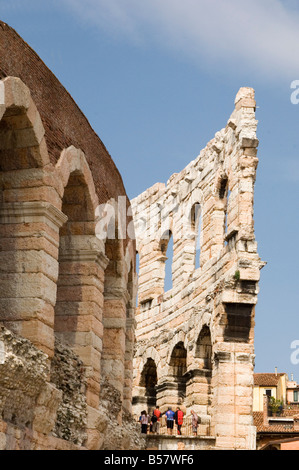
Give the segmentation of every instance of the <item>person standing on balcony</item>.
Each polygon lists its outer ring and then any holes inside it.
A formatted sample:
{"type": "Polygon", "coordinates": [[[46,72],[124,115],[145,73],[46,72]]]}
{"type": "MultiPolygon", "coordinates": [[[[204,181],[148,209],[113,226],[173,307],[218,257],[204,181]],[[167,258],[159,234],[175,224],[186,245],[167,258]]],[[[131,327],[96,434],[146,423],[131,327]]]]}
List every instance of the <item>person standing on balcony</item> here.
{"type": "Polygon", "coordinates": [[[197,436],[198,421],[199,421],[198,415],[193,411],[195,410],[191,410],[192,420],[192,428],[193,436],[197,436]]]}
{"type": "Polygon", "coordinates": [[[153,433],[155,434],[159,434],[160,420],[161,414],[161,410],[160,412],[159,406],[156,406],[156,407],[153,412],[153,417],[154,415],[156,417],[156,421],[155,421],[152,416],[153,426],[153,433]]]}
{"type": "Polygon", "coordinates": [[[149,423],[148,416],[148,415],[146,411],[145,410],[141,412],[140,420],[141,426],[141,433],[143,434],[147,434],[148,426],[148,421],[149,423]]]}
{"type": "Polygon", "coordinates": [[[167,422],[167,433],[170,435],[172,435],[174,425],[175,413],[172,409],[173,408],[169,407],[165,414],[167,422]]]}
{"type": "Polygon", "coordinates": [[[178,435],[181,435],[181,428],[183,423],[183,419],[184,415],[182,410],[178,407],[175,413],[175,423],[176,421],[178,435]]]}

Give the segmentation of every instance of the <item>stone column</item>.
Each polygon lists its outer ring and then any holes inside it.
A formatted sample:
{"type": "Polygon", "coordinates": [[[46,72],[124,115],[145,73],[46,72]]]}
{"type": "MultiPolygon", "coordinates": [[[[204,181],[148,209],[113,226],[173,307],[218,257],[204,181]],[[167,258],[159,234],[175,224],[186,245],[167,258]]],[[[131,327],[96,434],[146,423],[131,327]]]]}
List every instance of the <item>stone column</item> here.
{"type": "Polygon", "coordinates": [[[134,318],[134,309],[130,309],[129,317],[126,321],[126,337],[125,360],[125,365],[124,363],[125,371],[123,393],[123,405],[125,409],[128,413],[132,413],[132,397],[133,375],[133,351],[135,338],[135,334],[136,322],[134,318]]]}
{"type": "Polygon", "coordinates": [[[103,351],[101,363],[101,369],[102,377],[107,377],[110,383],[115,389],[119,391],[122,401],[123,393],[125,372],[124,361],[126,345],[126,307],[127,299],[125,290],[117,287],[109,289],[105,294],[104,300],[103,321],[104,330],[103,343],[103,351]]]}
{"type": "Polygon", "coordinates": [[[59,229],[66,222],[67,218],[63,213],[50,203],[39,201],[33,202],[24,202],[2,203],[0,209],[0,319],[7,328],[28,339],[51,358],[54,353],[54,308],[56,300],[56,285],[58,274],[58,259],[59,229]]]}
{"type": "Polygon", "coordinates": [[[100,369],[102,349],[103,331],[102,317],[103,305],[104,273],[108,260],[103,253],[103,248],[100,241],[94,236],[71,235],[61,237],[60,243],[58,287],[57,292],[57,301],[55,309],[55,335],[60,341],[69,345],[84,363],[87,377],[87,404],[96,408],[99,404],[100,384],[100,369]]]}
{"type": "Polygon", "coordinates": [[[211,404],[211,399],[212,395],[211,390],[211,376],[212,374],[210,370],[205,370],[195,369],[193,370],[189,370],[186,375],[187,376],[186,391],[186,398],[185,403],[187,408],[193,408],[199,413],[200,417],[205,419],[205,421],[209,420],[209,411],[211,404]]]}
{"type": "Polygon", "coordinates": [[[182,394],[184,391],[185,385],[182,381],[177,378],[173,377],[166,377],[160,380],[156,388],[157,396],[157,403],[164,411],[167,410],[167,407],[171,406],[173,410],[181,403],[183,399],[182,394]]]}
{"type": "Polygon", "coordinates": [[[252,410],[253,402],[253,346],[242,343],[219,343],[215,349],[215,365],[213,382],[215,387],[213,409],[213,421],[215,425],[216,447],[220,449],[251,450],[255,450],[255,428],[253,424],[252,410]]]}

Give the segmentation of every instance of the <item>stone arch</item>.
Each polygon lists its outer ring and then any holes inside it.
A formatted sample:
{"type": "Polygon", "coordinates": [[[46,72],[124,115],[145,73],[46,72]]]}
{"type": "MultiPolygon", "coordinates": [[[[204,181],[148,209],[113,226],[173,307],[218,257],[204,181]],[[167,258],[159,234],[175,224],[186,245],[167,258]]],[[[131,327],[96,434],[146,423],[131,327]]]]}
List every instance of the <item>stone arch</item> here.
{"type": "Polygon", "coordinates": [[[57,231],[65,219],[56,206],[57,194],[54,188],[48,188],[45,182],[51,172],[51,166],[44,135],[45,131],[38,111],[27,87],[18,77],[8,77],[0,81],[0,246],[0,264],[6,268],[0,274],[1,282],[0,303],[0,318],[7,327],[31,341],[51,357],[53,353],[54,338],[53,333],[53,307],[55,303],[57,272],[56,268],[57,262],[57,231]]]}
{"type": "Polygon", "coordinates": [[[187,395],[193,396],[193,401],[205,422],[211,422],[211,409],[213,396],[212,391],[213,361],[213,350],[211,330],[207,323],[201,323],[200,330],[196,332],[194,350],[194,356],[192,362],[192,367],[188,369],[187,395]]]}
{"type": "Polygon", "coordinates": [[[161,371],[161,361],[158,351],[153,347],[149,347],[144,352],[137,362],[135,357],[134,362],[135,375],[134,384],[135,382],[134,390],[134,394],[132,402],[134,407],[134,411],[136,414],[140,414],[142,410],[148,407],[152,407],[157,404],[158,398],[157,388],[162,376],[161,371]],[[149,373],[150,377],[147,378],[148,369],[146,365],[151,366],[152,372],[154,368],[154,374],[149,373]],[[155,384],[151,388],[151,392],[149,389],[151,384],[155,384]]]}
{"type": "Polygon", "coordinates": [[[170,375],[183,377],[182,376],[187,372],[187,351],[182,341],[181,341],[176,344],[171,353],[169,364],[169,369],[170,375]]]}
{"type": "Polygon", "coordinates": [[[44,136],[45,132],[39,113],[31,97],[30,91],[20,78],[13,77],[8,77],[0,82],[0,171],[8,171],[42,167],[50,163],[44,136]]]}
{"type": "Polygon", "coordinates": [[[168,365],[168,373],[169,387],[172,392],[171,394],[175,396],[175,401],[178,405],[185,399],[186,395],[186,384],[187,362],[187,347],[186,349],[183,341],[178,341],[175,345],[171,350],[168,365]]]}
{"type": "Polygon", "coordinates": [[[146,349],[142,356],[142,361],[140,362],[139,371],[141,372],[145,365],[145,364],[149,358],[153,359],[153,360],[155,363],[157,368],[158,380],[161,378],[161,359],[159,354],[155,348],[154,347],[150,347],[146,349]]]}
{"type": "Polygon", "coordinates": [[[155,408],[157,403],[157,393],[156,388],[158,383],[157,368],[155,361],[151,358],[149,356],[142,370],[140,378],[139,386],[139,390],[142,390],[143,402],[149,412],[151,408],[155,408]]]}
{"type": "Polygon", "coordinates": [[[54,332],[57,341],[71,347],[89,370],[89,381],[87,391],[87,404],[99,404],[100,378],[100,367],[102,347],[103,273],[107,263],[105,255],[103,242],[95,236],[96,217],[95,212],[98,202],[90,169],[83,152],[72,146],[62,152],[56,166],[56,173],[61,182],[62,189],[61,200],[61,210],[66,219],[59,232],[59,252],[58,259],[59,273],[57,283],[57,294],[55,308],[54,332]]]}
{"type": "Polygon", "coordinates": [[[163,282],[163,287],[164,293],[172,288],[172,276],[173,254],[173,245],[174,243],[172,230],[168,229],[163,232],[160,240],[159,245],[161,252],[161,256],[160,260],[161,264],[161,279],[163,282]]]}
{"type": "Polygon", "coordinates": [[[93,177],[89,166],[83,151],[74,147],[73,145],[62,151],[59,159],[55,167],[56,168],[57,176],[62,185],[61,190],[60,196],[63,197],[64,192],[67,185],[69,181],[71,174],[76,175],[80,174],[83,182],[88,188],[89,197],[93,212],[93,216],[97,216],[97,209],[99,204],[98,199],[95,188],[93,177]]]}
{"type": "Polygon", "coordinates": [[[210,328],[206,324],[202,326],[202,327],[197,339],[195,346],[195,353],[194,355],[197,360],[197,365],[200,369],[204,369],[211,373],[212,371],[212,344],[210,328]]]}
{"type": "MultiPolygon", "coordinates": [[[[194,329],[194,335],[195,341],[193,345],[193,355],[195,354],[196,348],[196,344],[199,337],[203,328],[208,328],[210,332],[212,345],[214,340],[213,335],[213,329],[211,326],[211,315],[212,315],[210,311],[206,311],[200,310],[201,315],[197,325],[194,329]]],[[[194,314],[196,315],[199,313],[195,310],[194,314]]]]}
{"type": "Polygon", "coordinates": [[[167,364],[171,363],[170,362],[172,352],[175,347],[178,343],[183,343],[185,349],[187,350],[188,343],[188,339],[184,331],[180,330],[181,331],[178,331],[172,339],[169,345],[167,359],[167,364]]]}
{"type": "Polygon", "coordinates": [[[203,191],[198,188],[197,188],[193,191],[192,191],[189,204],[190,204],[190,208],[195,204],[197,203],[201,205],[202,207],[204,204],[204,198],[203,191]]]}

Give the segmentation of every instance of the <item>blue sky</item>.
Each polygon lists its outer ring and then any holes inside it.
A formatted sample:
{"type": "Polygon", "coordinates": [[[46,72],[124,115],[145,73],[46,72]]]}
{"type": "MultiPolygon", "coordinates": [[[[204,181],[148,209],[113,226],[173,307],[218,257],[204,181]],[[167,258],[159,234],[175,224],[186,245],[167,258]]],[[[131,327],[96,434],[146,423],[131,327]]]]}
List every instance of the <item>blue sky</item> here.
{"type": "Polygon", "coordinates": [[[0,19],[12,26],[39,55],[70,93],[106,146],[122,175],[130,199],[157,182],[166,182],[172,173],[181,171],[200,151],[219,129],[224,127],[233,109],[234,97],[241,86],[250,86],[256,90],[259,148],[259,163],[255,193],[255,225],[259,254],[267,263],[261,274],[259,301],[256,311],[255,347],[256,351],[256,372],[272,372],[277,365],[279,372],[293,373],[299,382],[299,364],[293,364],[291,343],[299,339],[298,239],[299,127],[299,104],[291,103],[291,83],[299,78],[299,2],[295,0],[169,0],[28,0],[0,0],[0,19]]]}

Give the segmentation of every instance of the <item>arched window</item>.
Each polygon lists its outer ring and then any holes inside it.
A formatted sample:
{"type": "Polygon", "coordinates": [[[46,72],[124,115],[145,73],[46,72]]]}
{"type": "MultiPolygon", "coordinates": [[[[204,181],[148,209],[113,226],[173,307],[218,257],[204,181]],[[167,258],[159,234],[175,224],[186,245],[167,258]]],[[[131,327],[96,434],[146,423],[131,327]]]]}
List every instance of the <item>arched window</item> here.
{"type": "Polygon", "coordinates": [[[146,363],[144,367],[142,372],[139,387],[143,387],[144,391],[145,403],[148,409],[156,407],[156,396],[157,374],[157,370],[156,365],[153,359],[149,358],[146,363]]]}
{"type": "Polygon", "coordinates": [[[170,375],[173,382],[177,387],[178,397],[183,399],[186,395],[186,379],[185,374],[187,370],[187,352],[184,346],[183,342],[179,342],[174,348],[172,352],[169,365],[170,367],[170,375]]]}
{"type": "Polygon", "coordinates": [[[210,331],[209,327],[206,324],[202,329],[199,336],[196,344],[196,348],[195,357],[198,358],[198,365],[200,369],[212,370],[212,347],[210,331]]]}
{"type": "Polygon", "coordinates": [[[173,239],[172,232],[168,229],[163,235],[160,242],[161,252],[164,257],[164,292],[166,292],[172,288],[172,275],[173,253],[173,239]]]}
{"type": "Polygon", "coordinates": [[[64,343],[74,347],[79,356],[81,356],[79,350],[83,348],[82,340],[78,338],[84,331],[83,321],[78,320],[90,306],[88,302],[93,300],[87,293],[93,283],[92,277],[84,273],[84,265],[88,264],[88,258],[86,258],[89,247],[88,239],[95,238],[95,218],[91,201],[87,185],[84,180],[82,174],[77,170],[70,174],[68,182],[65,188],[62,203],[62,212],[68,217],[67,221],[61,228],[59,234],[59,255],[58,260],[59,268],[59,272],[57,284],[57,295],[55,309],[55,318],[54,329],[56,337],[64,343]]]}
{"type": "Polygon", "coordinates": [[[195,251],[195,258],[194,263],[195,269],[199,268],[200,266],[200,261],[201,239],[201,229],[202,221],[201,206],[199,203],[195,203],[192,207],[190,216],[191,220],[191,236],[194,237],[195,251]]]}
{"type": "Polygon", "coordinates": [[[228,216],[229,200],[231,192],[229,188],[229,184],[227,176],[223,176],[220,182],[219,189],[219,198],[223,203],[223,237],[224,241],[228,231],[228,216]]]}
{"type": "Polygon", "coordinates": [[[8,77],[0,81],[0,93],[2,98],[0,108],[0,264],[2,268],[0,272],[0,319],[6,327],[28,339],[52,358],[53,352],[53,335],[52,324],[54,316],[53,308],[56,292],[56,275],[54,266],[57,261],[48,254],[56,252],[56,231],[60,224],[59,213],[48,201],[48,196],[43,181],[50,162],[44,136],[44,129],[38,112],[30,96],[29,90],[19,78],[8,77]],[[40,315],[41,311],[46,311],[48,315],[40,315]]]}
{"type": "Polygon", "coordinates": [[[211,408],[213,396],[211,383],[212,381],[213,366],[212,355],[212,345],[210,329],[207,325],[204,325],[199,335],[197,340],[194,360],[195,370],[196,381],[198,385],[198,395],[197,400],[202,404],[202,414],[208,417],[211,416],[211,408]]]}

